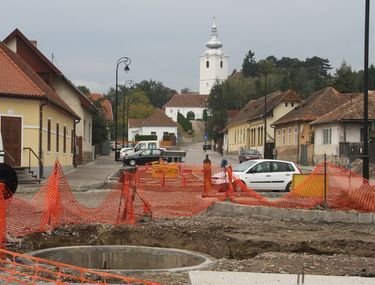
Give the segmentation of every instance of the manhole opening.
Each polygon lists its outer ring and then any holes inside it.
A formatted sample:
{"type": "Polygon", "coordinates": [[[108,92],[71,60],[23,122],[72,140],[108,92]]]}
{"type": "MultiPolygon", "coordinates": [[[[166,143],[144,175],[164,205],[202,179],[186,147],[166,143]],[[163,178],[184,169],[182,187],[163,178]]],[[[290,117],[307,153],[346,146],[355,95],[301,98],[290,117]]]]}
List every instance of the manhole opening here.
{"type": "Polygon", "coordinates": [[[216,261],[215,259],[207,255],[190,251],[176,249],[133,246],[75,246],[71,247],[67,247],[53,248],[35,251],[28,254],[37,257],[68,264],[91,269],[95,269],[111,271],[122,271],[126,272],[135,271],[179,271],[206,268],[216,261]]]}

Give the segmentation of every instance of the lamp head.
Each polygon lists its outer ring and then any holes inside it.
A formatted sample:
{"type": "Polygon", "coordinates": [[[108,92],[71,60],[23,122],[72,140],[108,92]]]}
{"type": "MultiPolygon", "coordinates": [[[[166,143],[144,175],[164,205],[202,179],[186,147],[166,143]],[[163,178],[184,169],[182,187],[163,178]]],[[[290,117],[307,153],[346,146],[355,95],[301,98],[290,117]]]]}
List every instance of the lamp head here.
{"type": "Polygon", "coordinates": [[[127,71],[128,73],[130,69],[128,65],[125,65],[124,71],[127,73],[127,71]]]}

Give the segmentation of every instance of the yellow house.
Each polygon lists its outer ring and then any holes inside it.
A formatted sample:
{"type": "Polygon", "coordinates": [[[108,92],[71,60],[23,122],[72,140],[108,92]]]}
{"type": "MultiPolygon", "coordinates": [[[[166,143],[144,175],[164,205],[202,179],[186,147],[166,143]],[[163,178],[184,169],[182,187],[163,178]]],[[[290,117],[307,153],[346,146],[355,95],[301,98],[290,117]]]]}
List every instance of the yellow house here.
{"type": "Polygon", "coordinates": [[[65,169],[73,167],[74,122],[80,118],[44,81],[23,59],[0,42],[0,129],[3,139],[5,154],[5,162],[16,167],[27,167],[40,177],[47,177],[51,170],[57,158],[65,169]]]}
{"type": "Polygon", "coordinates": [[[349,94],[347,95],[340,93],[332,87],[327,87],[312,94],[295,109],[273,123],[275,130],[275,146],[277,159],[288,160],[305,165],[310,165],[313,163],[314,149],[314,131],[310,124],[311,122],[328,113],[349,100],[350,100],[353,95],[349,94]]]}
{"type": "Polygon", "coordinates": [[[79,117],[80,119],[75,122],[75,129],[76,139],[74,147],[75,153],[75,164],[83,164],[92,160],[92,115],[99,112],[98,110],[92,102],[85,95],[81,93],[71,81],[66,78],[63,74],[48,58],[43,55],[37,47],[37,42],[28,40],[17,28],[10,35],[5,38],[3,42],[14,52],[18,54],[55,92],[79,117]]]}
{"type": "Polygon", "coordinates": [[[241,148],[246,149],[255,149],[262,153],[264,157],[272,157],[274,144],[274,131],[271,125],[277,120],[298,106],[300,98],[292,89],[284,92],[278,91],[266,96],[266,104],[267,108],[265,109],[264,97],[254,100],[248,102],[229,123],[226,127],[227,135],[226,141],[227,153],[237,153],[241,148]],[[266,130],[266,155],[264,155],[264,146],[265,128],[266,130]],[[265,127],[264,114],[266,112],[266,129],[265,127]]]}

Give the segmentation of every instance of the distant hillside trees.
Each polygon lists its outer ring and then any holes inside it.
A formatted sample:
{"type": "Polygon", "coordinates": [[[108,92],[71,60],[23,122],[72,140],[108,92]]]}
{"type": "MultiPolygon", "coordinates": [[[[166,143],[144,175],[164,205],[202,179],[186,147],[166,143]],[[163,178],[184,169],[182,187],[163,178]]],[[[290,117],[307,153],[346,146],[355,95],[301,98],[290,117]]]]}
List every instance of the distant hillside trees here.
{"type": "MultiPolygon", "coordinates": [[[[223,82],[217,82],[210,92],[208,103],[209,103],[210,116],[208,122],[211,138],[216,139],[227,123],[226,116],[228,110],[239,110],[243,108],[247,102],[278,90],[284,91],[290,89],[294,89],[303,99],[317,91],[327,86],[332,86],[342,93],[363,92],[363,70],[355,71],[344,61],[339,68],[332,72],[332,67],[329,60],[315,56],[301,60],[296,58],[284,57],[279,59],[274,56],[269,56],[264,59],[257,60],[253,51],[249,50],[243,60],[241,72],[233,72],[231,76],[223,82]]],[[[369,68],[369,90],[375,90],[375,68],[373,64],[369,68]]]]}

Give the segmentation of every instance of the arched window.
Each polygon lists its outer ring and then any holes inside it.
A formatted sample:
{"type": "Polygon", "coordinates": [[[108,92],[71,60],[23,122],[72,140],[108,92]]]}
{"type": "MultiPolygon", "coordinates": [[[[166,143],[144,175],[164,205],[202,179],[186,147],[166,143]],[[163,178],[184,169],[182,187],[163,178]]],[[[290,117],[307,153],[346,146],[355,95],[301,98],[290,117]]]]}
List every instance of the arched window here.
{"type": "Polygon", "coordinates": [[[209,61],[206,61],[206,68],[209,68],[209,61]]]}
{"type": "Polygon", "coordinates": [[[195,120],[195,116],[194,112],[190,111],[187,113],[187,119],[190,120],[195,120]]]}
{"type": "Polygon", "coordinates": [[[220,61],[220,68],[223,68],[223,61],[220,61]]]}

